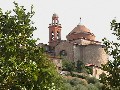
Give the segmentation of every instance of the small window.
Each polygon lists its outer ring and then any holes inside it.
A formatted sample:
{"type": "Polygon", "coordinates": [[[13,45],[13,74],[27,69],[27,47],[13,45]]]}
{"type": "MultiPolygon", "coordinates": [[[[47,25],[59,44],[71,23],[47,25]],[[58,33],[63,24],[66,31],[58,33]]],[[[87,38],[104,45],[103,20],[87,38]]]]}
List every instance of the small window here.
{"type": "Polygon", "coordinates": [[[57,30],[57,39],[61,38],[59,37],[60,35],[58,34],[60,34],[57,30]]]}
{"type": "Polygon", "coordinates": [[[63,51],[60,51],[60,56],[67,56],[67,52],[65,50],[61,50],[63,51]]]}
{"type": "Polygon", "coordinates": [[[54,40],[54,34],[52,30],[51,36],[52,34],[51,40],[54,40]]]}

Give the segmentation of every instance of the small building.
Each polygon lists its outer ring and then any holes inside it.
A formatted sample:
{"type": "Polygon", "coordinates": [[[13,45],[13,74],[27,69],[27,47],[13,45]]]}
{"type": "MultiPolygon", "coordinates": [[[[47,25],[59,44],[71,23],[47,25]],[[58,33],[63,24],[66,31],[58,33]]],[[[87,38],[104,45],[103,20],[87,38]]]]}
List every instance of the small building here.
{"type": "Polygon", "coordinates": [[[92,73],[93,71],[92,76],[97,78],[98,79],[99,79],[99,75],[103,73],[108,73],[104,71],[100,68],[102,67],[95,66],[97,65],[89,64],[84,65],[87,67],[91,67],[92,69],[92,73]]]}

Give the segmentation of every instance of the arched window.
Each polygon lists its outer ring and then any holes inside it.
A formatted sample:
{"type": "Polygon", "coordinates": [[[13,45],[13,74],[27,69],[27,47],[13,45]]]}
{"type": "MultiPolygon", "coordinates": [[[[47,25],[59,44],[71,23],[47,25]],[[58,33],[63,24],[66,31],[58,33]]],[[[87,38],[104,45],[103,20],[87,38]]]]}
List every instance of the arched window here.
{"type": "Polygon", "coordinates": [[[54,34],[52,30],[51,36],[52,34],[51,40],[54,40],[54,34]]]}
{"type": "Polygon", "coordinates": [[[65,50],[61,50],[63,51],[60,51],[60,56],[67,56],[67,52],[65,50]]]}
{"type": "Polygon", "coordinates": [[[59,32],[57,30],[57,39],[59,39],[59,32]]]}

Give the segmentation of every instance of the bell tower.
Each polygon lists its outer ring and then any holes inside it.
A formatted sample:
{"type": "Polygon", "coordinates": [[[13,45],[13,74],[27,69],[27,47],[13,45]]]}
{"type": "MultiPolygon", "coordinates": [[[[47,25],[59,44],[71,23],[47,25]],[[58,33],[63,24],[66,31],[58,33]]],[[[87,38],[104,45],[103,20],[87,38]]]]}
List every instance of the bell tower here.
{"type": "Polygon", "coordinates": [[[51,47],[55,47],[61,40],[61,28],[62,28],[60,23],[59,25],[59,21],[58,18],[59,18],[57,14],[54,13],[52,17],[52,23],[48,25],[50,26],[48,27],[49,29],[49,44],[51,47]]]}

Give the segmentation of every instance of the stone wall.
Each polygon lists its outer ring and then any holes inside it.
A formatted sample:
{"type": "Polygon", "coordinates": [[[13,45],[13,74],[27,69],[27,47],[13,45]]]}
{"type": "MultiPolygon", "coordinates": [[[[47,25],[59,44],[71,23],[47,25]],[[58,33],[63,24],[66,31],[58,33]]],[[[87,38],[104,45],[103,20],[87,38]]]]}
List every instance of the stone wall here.
{"type": "Polygon", "coordinates": [[[81,45],[79,46],[74,46],[74,58],[75,60],[73,61],[81,60],[86,64],[91,64],[99,66],[101,66],[101,64],[105,64],[108,60],[108,56],[104,50],[103,46],[101,45],[81,45]]]}
{"type": "Polygon", "coordinates": [[[52,60],[56,67],[58,71],[62,69],[62,60],[60,58],[54,57],[50,57],[50,60],[52,60]]]}
{"type": "Polygon", "coordinates": [[[65,50],[67,54],[66,56],[62,56],[64,59],[69,60],[74,60],[73,51],[73,44],[67,41],[63,41],[59,43],[55,48],[55,50],[56,56],[60,56],[60,51],[65,50]]]}

